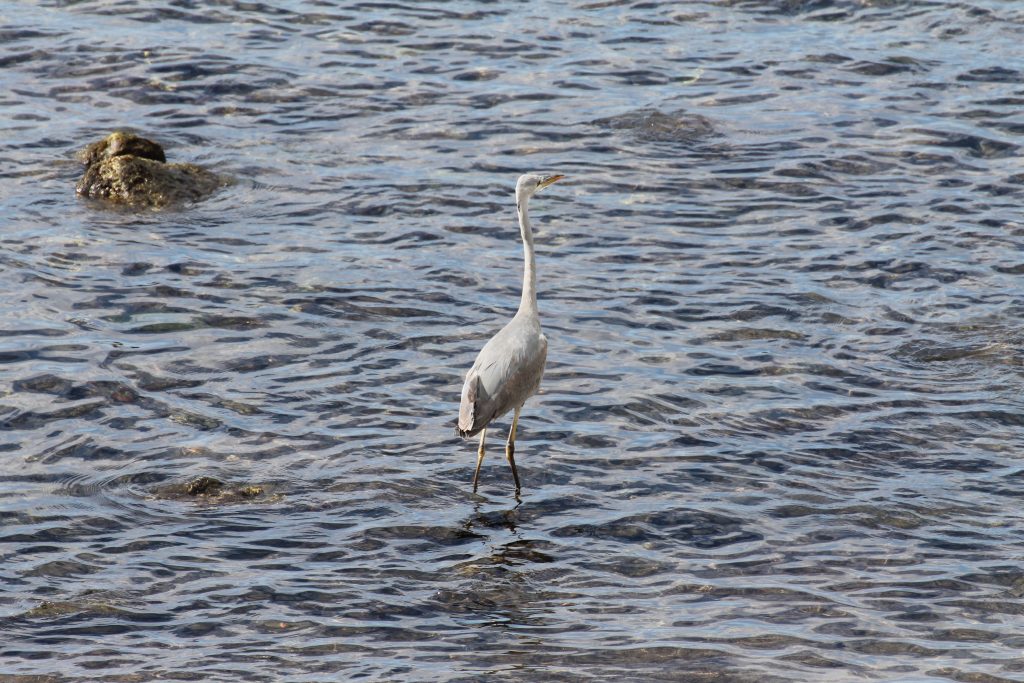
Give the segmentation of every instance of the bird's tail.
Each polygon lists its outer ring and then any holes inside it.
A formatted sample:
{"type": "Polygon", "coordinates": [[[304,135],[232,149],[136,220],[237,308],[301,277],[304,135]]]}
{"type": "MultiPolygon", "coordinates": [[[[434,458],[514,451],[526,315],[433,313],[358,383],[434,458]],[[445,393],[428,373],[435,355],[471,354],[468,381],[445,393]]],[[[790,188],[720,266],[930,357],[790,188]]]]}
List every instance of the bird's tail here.
{"type": "Polygon", "coordinates": [[[473,436],[479,433],[482,429],[482,427],[475,429],[470,429],[466,430],[459,428],[461,427],[456,426],[455,431],[456,436],[462,437],[464,438],[473,436]]]}

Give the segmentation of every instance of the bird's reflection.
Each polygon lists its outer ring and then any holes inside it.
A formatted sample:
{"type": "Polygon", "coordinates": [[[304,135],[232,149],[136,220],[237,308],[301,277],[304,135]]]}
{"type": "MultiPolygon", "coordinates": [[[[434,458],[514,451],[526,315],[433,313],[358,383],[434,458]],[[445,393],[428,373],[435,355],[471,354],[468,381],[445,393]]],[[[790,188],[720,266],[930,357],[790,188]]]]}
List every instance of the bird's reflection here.
{"type": "Polygon", "coordinates": [[[503,527],[513,534],[517,534],[517,524],[519,520],[519,513],[522,502],[517,494],[515,505],[509,508],[484,511],[483,506],[487,499],[476,494],[473,506],[473,513],[463,521],[462,527],[469,532],[474,532],[474,527],[491,530],[503,527]]]}
{"type": "Polygon", "coordinates": [[[549,542],[524,537],[520,516],[522,511],[521,503],[508,507],[486,508],[487,499],[475,501],[471,514],[460,524],[463,531],[481,539],[486,546],[475,557],[458,563],[453,569],[461,578],[459,589],[446,592],[442,598],[448,611],[480,624],[492,626],[542,627],[548,622],[547,613],[552,600],[559,598],[531,569],[532,564],[556,562],[555,557],[548,551],[549,542]]]}

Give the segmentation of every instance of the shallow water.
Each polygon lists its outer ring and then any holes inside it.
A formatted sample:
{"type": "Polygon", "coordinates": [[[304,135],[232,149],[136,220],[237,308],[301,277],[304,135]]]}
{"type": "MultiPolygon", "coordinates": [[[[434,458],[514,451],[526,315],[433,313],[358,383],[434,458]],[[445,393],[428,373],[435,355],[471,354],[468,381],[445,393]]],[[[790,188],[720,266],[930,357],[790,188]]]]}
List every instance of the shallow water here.
{"type": "Polygon", "coordinates": [[[0,424],[0,681],[234,681],[409,680],[1024,681],[1024,416],[1024,222],[1022,5],[1007,2],[427,3],[144,3],[129,0],[6,4],[0,14],[0,205],[0,424]],[[452,436],[462,377],[480,346],[516,308],[522,263],[511,193],[517,174],[534,169],[569,176],[534,200],[542,317],[551,348],[543,389],[524,409],[516,454],[525,491],[517,504],[496,431],[477,497],[469,490],[476,447],[452,436]],[[172,161],[195,161],[239,180],[204,203],[162,212],[113,210],[75,198],[77,148],[125,125],[160,140],[172,161]],[[203,475],[223,480],[229,496],[187,495],[185,484],[203,475]]]}

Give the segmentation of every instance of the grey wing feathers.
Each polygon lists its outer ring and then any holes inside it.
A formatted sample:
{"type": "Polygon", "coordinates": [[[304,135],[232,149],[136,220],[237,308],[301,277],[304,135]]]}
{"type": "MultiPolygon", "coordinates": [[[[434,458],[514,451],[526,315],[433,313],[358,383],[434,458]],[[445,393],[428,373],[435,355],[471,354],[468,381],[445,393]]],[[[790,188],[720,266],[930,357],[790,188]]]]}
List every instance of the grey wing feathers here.
{"type": "Polygon", "coordinates": [[[547,341],[537,328],[530,330],[511,325],[500,333],[485,346],[467,377],[463,389],[457,433],[462,436],[472,436],[488,425],[492,420],[521,405],[539,388],[546,360],[547,341]]]}
{"type": "Polygon", "coordinates": [[[546,339],[541,335],[537,344],[528,352],[503,362],[500,375],[502,378],[491,402],[492,419],[500,416],[512,409],[520,406],[539,389],[546,360],[546,339]]]}
{"type": "Polygon", "coordinates": [[[469,436],[474,433],[473,426],[478,395],[479,375],[476,374],[475,370],[471,370],[467,377],[463,388],[459,416],[458,426],[456,430],[457,435],[462,436],[469,436]]]}

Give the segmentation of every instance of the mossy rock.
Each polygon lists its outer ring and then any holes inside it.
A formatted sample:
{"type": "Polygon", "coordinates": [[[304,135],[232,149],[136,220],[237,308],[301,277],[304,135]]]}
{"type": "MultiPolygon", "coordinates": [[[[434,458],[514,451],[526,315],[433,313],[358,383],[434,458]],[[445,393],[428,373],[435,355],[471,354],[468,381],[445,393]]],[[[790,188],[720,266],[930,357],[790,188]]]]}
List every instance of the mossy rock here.
{"type": "Polygon", "coordinates": [[[27,618],[56,618],[71,615],[86,614],[96,617],[113,617],[125,615],[124,611],[102,602],[75,601],[51,601],[45,600],[35,607],[25,612],[23,616],[27,618]]]}
{"type": "Polygon", "coordinates": [[[163,163],[167,161],[163,148],[158,143],[126,131],[115,131],[102,140],[89,145],[78,153],[78,158],[88,167],[105,160],[118,156],[130,155],[163,163]]]}
{"type": "Polygon", "coordinates": [[[107,200],[124,205],[160,208],[173,204],[199,201],[224,184],[221,177],[200,167],[190,164],[167,164],[144,158],[128,155],[109,158],[94,164],[88,168],[75,189],[80,196],[107,200]]]}
{"type": "Polygon", "coordinates": [[[85,173],[76,186],[76,191],[79,196],[105,200],[112,203],[139,208],[162,208],[172,205],[199,201],[220,188],[230,184],[230,179],[193,164],[183,163],[167,163],[163,149],[158,143],[124,131],[118,131],[80,151],[78,156],[86,165],[85,173]]]}
{"type": "Polygon", "coordinates": [[[216,494],[220,492],[224,485],[221,481],[211,477],[203,476],[189,482],[185,486],[185,493],[192,496],[216,494]]]}
{"type": "Polygon", "coordinates": [[[153,495],[158,498],[220,505],[247,502],[278,502],[281,498],[280,494],[268,494],[266,487],[261,485],[251,484],[236,485],[228,484],[214,477],[202,476],[186,482],[161,486],[153,490],[153,495]]]}

